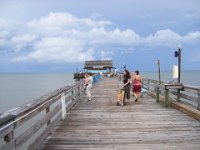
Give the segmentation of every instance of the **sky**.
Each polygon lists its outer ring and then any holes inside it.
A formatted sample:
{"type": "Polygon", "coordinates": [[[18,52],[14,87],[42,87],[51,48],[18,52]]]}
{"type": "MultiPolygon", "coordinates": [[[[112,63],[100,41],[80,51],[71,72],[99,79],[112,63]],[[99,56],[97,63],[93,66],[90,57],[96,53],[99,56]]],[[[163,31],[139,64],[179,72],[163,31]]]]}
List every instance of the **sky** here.
{"type": "Polygon", "coordinates": [[[125,63],[129,70],[154,71],[157,69],[156,60],[160,60],[161,70],[167,71],[172,70],[173,65],[177,65],[178,59],[174,57],[174,53],[181,45],[181,66],[182,70],[200,70],[200,0],[101,0],[0,0],[0,72],[75,72],[77,69],[82,70],[85,60],[103,60],[112,59],[114,66],[121,69],[125,63]]]}

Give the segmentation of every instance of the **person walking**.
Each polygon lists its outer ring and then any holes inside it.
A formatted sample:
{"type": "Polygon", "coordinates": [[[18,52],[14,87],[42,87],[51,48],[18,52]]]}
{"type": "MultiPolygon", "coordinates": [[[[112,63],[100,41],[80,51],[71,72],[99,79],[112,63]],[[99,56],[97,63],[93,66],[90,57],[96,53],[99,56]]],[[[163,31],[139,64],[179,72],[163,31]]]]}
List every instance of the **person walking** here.
{"type": "Polygon", "coordinates": [[[86,88],[86,94],[88,98],[88,101],[91,101],[92,95],[91,94],[91,90],[93,81],[93,77],[91,76],[87,73],[85,75],[85,80],[84,78],[85,83],[84,84],[86,88]]]}
{"type": "Polygon", "coordinates": [[[140,71],[136,70],[134,75],[133,78],[133,82],[132,80],[133,86],[133,92],[135,99],[136,97],[135,102],[137,102],[138,101],[141,95],[141,90],[142,82],[142,78],[139,74],[139,72],[140,71]]]}
{"type": "Polygon", "coordinates": [[[124,75],[123,80],[125,93],[124,94],[124,102],[123,100],[125,106],[125,99],[128,99],[129,101],[130,97],[130,86],[131,76],[128,70],[126,70],[128,69],[124,70],[124,75]]]}

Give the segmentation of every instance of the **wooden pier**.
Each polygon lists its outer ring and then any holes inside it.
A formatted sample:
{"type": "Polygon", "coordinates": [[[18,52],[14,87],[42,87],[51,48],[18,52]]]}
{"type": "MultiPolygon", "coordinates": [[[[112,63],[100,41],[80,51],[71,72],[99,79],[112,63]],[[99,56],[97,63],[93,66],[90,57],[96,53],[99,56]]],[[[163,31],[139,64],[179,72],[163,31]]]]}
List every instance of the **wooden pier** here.
{"type": "Polygon", "coordinates": [[[130,101],[126,101],[126,106],[116,106],[116,95],[117,91],[123,83],[117,78],[104,77],[103,79],[93,85],[92,92],[92,102],[87,101],[82,80],[71,86],[67,86],[53,91],[18,108],[8,112],[1,118],[3,123],[0,126],[0,139],[6,141],[4,145],[0,147],[1,150],[19,150],[23,149],[54,150],[118,150],[131,150],[135,149],[144,150],[170,150],[174,149],[179,150],[200,150],[200,89],[183,85],[183,91],[181,91],[180,100],[176,101],[177,91],[173,90],[166,91],[162,89],[157,89],[158,81],[149,79],[143,79],[143,87],[147,89],[148,93],[143,93],[143,96],[139,102],[134,102],[134,98],[132,95],[130,101]],[[63,115],[63,107],[67,112],[66,118],[63,115]],[[166,105],[162,105],[162,100],[166,98],[168,99],[163,101],[166,105]],[[61,105],[64,100],[65,104],[61,105]],[[189,105],[184,104],[189,103],[189,105]]]}
{"type": "Polygon", "coordinates": [[[113,78],[104,78],[102,82],[97,83],[92,89],[93,97],[92,101],[88,102],[86,97],[83,97],[68,114],[65,120],[56,126],[56,127],[44,142],[40,145],[39,149],[46,150],[53,150],[68,149],[79,150],[77,149],[86,150],[98,150],[103,149],[116,150],[120,149],[127,150],[139,149],[142,150],[149,149],[156,150],[154,149],[170,150],[175,149],[186,150],[190,149],[195,150],[200,150],[200,122],[173,108],[165,108],[156,102],[155,99],[145,94],[139,102],[135,103],[133,96],[131,98],[129,102],[126,106],[116,106],[116,89],[120,87],[120,82],[113,78]]]}

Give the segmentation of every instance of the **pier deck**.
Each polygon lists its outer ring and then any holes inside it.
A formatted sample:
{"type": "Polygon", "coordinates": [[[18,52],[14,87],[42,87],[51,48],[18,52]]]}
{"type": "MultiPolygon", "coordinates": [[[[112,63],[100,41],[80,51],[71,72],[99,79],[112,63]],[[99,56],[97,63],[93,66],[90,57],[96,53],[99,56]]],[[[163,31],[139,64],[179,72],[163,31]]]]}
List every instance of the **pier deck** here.
{"type": "Polygon", "coordinates": [[[175,149],[186,150],[190,149],[195,150],[200,150],[200,122],[173,108],[166,108],[157,103],[155,99],[145,94],[144,94],[142,99],[138,102],[134,103],[134,98],[132,95],[129,103],[125,106],[116,106],[116,89],[119,88],[120,83],[117,79],[111,78],[104,78],[103,80],[95,84],[92,90],[93,98],[91,102],[88,102],[86,97],[83,96],[81,100],[70,110],[65,120],[58,125],[56,127],[44,142],[40,145],[39,149],[46,150],[59,150],[63,149],[79,150],[77,149],[86,150],[98,150],[102,149],[117,150],[121,149],[126,150],[140,149],[141,150],[149,149],[156,150],[154,149],[170,150],[175,149]]]}

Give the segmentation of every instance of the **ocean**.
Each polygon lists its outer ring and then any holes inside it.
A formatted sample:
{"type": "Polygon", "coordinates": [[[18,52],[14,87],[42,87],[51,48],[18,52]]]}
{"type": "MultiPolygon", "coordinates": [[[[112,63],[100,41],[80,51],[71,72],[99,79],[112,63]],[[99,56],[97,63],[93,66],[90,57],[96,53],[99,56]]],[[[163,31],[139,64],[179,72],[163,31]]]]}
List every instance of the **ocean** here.
{"type": "MultiPolygon", "coordinates": [[[[192,86],[199,87],[200,89],[200,70],[198,71],[182,71],[181,74],[181,83],[184,83],[182,84],[192,86]]],[[[173,79],[172,75],[172,71],[164,71],[162,72],[161,70],[161,81],[173,81],[177,82],[177,79],[173,79]]],[[[142,76],[147,78],[159,80],[158,72],[153,72],[147,71],[149,72],[141,72],[141,74],[142,76]]]]}
{"type": "MultiPolygon", "coordinates": [[[[48,93],[49,92],[64,86],[69,85],[75,82],[73,78],[73,73],[0,73],[0,113],[10,109],[15,108],[21,105],[41,96],[48,93]]],[[[181,82],[187,85],[193,86],[200,87],[200,71],[183,71],[181,75],[181,82]]],[[[155,72],[141,72],[140,74],[144,77],[145,77],[158,80],[158,73],[154,71],[155,72]]],[[[173,80],[171,71],[166,72],[165,70],[165,72],[161,72],[161,80],[164,81],[171,81],[173,80]]]]}
{"type": "Polygon", "coordinates": [[[64,86],[69,85],[75,82],[73,78],[73,73],[0,73],[0,113],[1,113],[5,111],[19,106],[33,100],[34,99],[46,94],[56,89],[60,88],[64,86]]]}

